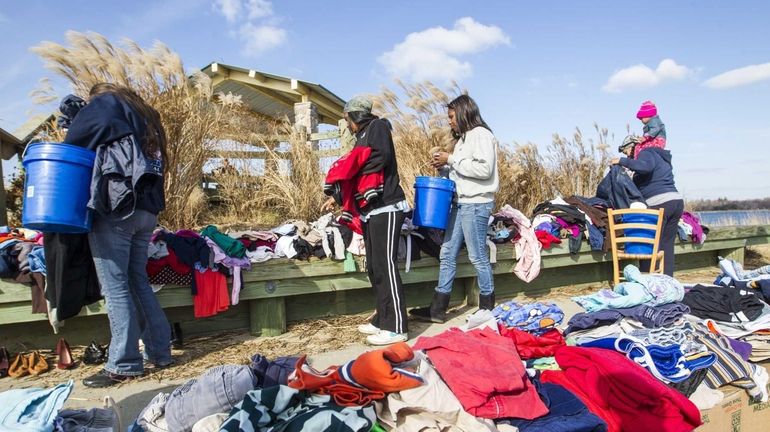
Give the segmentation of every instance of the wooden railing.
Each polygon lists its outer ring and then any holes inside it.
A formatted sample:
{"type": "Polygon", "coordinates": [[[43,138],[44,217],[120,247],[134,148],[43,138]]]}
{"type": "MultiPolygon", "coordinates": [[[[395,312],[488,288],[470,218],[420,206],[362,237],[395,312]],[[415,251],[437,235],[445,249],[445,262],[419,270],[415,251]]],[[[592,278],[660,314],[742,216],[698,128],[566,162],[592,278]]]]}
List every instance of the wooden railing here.
{"type": "MultiPolygon", "coordinates": [[[[291,321],[333,315],[356,313],[372,309],[374,301],[366,271],[360,258],[355,272],[345,272],[342,262],[313,259],[309,261],[277,259],[253,266],[252,270],[244,273],[239,305],[231,307],[231,311],[213,318],[195,320],[192,315],[190,287],[166,286],[157,295],[171,321],[183,323],[189,334],[247,328],[254,334],[263,336],[276,335],[285,331],[287,321],[291,321]]],[[[540,276],[527,285],[511,274],[516,262],[512,245],[498,246],[497,263],[493,266],[498,300],[511,297],[521,292],[534,293],[557,291],[562,287],[586,284],[607,284],[611,278],[611,255],[590,251],[586,241],[578,254],[570,254],[566,247],[556,247],[542,252],[542,270],[540,276]]],[[[770,243],[770,225],[713,229],[703,245],[679,243],[676,247],[677,271],[714,266],[718,255],[742,261],[745,246],[770,243]]],[[[2,281],[0,285],[0,334],[4,339],[19,329],[28,336],[18,335],[21,339],[35,341],[52,337],[45,314],[31,314],[30,288],[23,285],[2,281]]],[[[410,272],[401,271],[409,306],[429,303],[438,276],[438,261],[425,255],[421,260],[412,262],[410,272]]],[[[478,294],[475,282],[475,269],[463,254],[458,260],[456,285],[452,295],[453,301],[475,304],[478,294]]],[[[104,305],[100,302],[83,309],[82,315],[68,321],[63,332],[105,332],[107,327],[87,324],[90,316],[104,316],[104,305]]]]}

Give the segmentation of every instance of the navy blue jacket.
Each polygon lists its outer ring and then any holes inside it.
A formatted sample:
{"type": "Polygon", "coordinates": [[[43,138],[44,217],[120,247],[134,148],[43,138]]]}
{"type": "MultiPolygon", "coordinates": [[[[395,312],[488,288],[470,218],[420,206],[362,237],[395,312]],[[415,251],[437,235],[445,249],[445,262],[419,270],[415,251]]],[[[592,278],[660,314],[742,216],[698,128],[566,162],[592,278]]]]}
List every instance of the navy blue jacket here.
{"type": "Polygon", "coordinates": [[[165,206],[162,161],[158,158],[147,157],[142,150],[142,141],[146,131],[146,124],[144,118],[122,99],[110,93],[106,93],[94,97],[73,119],[65,139],[66,143],[87,148],[97,152],[91,184],[91,197],[88,206],[102,216],[116,220],[122,220],[132,215],[136,209],[142,209],[157,215],[165,206]]]}
{"type": "Polygon", "coordinates": [[[638,188],[627,174],[623,168],[617,165],[611,165],[609,172],[599,184],[597,188],[596,197],[607,201],[613,209],[618,209],[629,208],[631,203],[636,202],[644,202],[644,198],[638,188]]]}
{"type": "Polygon", "coordinates": [[[645,199],[647,199],[661,194],[673,192],[678,192],[675,186],[672,166],[671,162],[672,156],[668,150],[657,148],[648,148],[641,151],[636,159],[621,158],[618,164],[634,171],[633,181],[639,189],[645,199]]]}

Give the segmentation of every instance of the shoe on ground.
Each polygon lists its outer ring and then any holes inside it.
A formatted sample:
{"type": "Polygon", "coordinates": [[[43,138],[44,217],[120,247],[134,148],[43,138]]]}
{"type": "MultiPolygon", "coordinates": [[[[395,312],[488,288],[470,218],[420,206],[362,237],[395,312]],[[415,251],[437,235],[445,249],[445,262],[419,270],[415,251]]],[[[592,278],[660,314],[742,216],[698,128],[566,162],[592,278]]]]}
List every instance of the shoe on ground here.
{"type": "Polygon", "coordinates": [[[367,336],[366,341],[369,345],[379,346],[388,345],[400,342],[405,342],[408,338],[406,333],[397,333],[386,330],[381,330],[377,333],[372,335],[367,336]]]}
{"type": "Polygon", "coordinates": [[[176,362],[172,360],[166,363],[158,363],[152,362],[153,365],[155,370],[157,370],[166,369],[175,366],[176,362]]]}
{"type": "Polygon", "coordinates": [[[370,323],[366,323],[368,324],[363,324],[358,326],[358,331],[363,334],[368,335],[374,335],[380,332],[380,329],[370,323]]]}
{"type": "Polygon", "coordinates": [[[108,387],[125,382],[136,377],[116,374],[107,371],[103,369],[98,373],[84,379],[83,382],[84,386],[92,388],[103,388],[108,387]]]}

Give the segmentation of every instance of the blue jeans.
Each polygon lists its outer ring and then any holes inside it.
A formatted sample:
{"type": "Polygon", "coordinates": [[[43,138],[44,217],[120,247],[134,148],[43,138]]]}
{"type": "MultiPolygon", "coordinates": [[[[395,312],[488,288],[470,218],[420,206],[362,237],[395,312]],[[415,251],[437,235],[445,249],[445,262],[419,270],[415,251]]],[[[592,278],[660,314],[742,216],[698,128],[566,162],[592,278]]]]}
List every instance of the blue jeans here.
{"type": "Polygon", "coordinates": [[[149,284],[146,268],[150,238],[157,222],[157,215],[138,209],[134,214],[124,221],[114,222],[95,216],[89,241],[102,293],[105,298],[111,333],[108,361],[104,369],[112,373],[128,376],[135,376],[143,374],[143,356],[139,349],[139,338],[143,340],[148,358],[156,364],[163,365],[172,362],[170,345],[171,333],[166,316],[149,284]]]}
{"type": "Polygon", "coordinates": [[[440,268],[437,292],[447,294],[451,292],[456,272],[456,259],[464,241],[468,251],[469,259],[476,269],[478,277],[478,283],[481,295],[488,295],[494,292],[494,284],[492,270],[488,255],[486,242],[489,218],[494,206],[493,202],[480,204],[457,204],[452,210],[440,253],[440,268]]]}

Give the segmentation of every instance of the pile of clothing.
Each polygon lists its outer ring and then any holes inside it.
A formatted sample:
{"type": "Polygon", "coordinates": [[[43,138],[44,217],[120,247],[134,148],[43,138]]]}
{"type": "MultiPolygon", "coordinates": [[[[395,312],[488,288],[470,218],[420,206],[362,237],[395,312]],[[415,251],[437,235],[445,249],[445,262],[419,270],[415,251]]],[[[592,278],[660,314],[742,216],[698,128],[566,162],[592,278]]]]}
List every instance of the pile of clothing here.
{"type": "Polygon", "coordinates": [[[607,202],[599,198],[588,198],[576,196],[572,196],[564,199],[559,198],[541,203],[534,208],[532,224],[538,238],[546,250],[553,244],[560,244],[562,240],[567,240],[570,254],[578,254],[584,239],[588,239],[592,250],[601,251],[609,251],[608,231],[607,202]]]}
{"type": "Polygon", "coordinates": [[[32,313],[48,313],[48,306],[45,294],[46,280],[46,266],[43,242],[43,234],[37,231],[26,229],[10,229],[6,227],[0,227],[0,278],[7,279],[30,286],[32,302],[32,313]]]}
{"type": "Polygon", "coordinates": [[[93,408],[88,410],[82,409],[61,409],[73,390],[74,382],[71,380],[48,389],[37,388],[13,389],[0,393],[0,430],[7,431],[42,431],[65,432],[102,432],[122,430],[116,412],[112,409],[93,408]]]}
{"type": "Polygon", "coordinates": [[[756,362],[765,361],[770,359],[770,285],[770,265],[751,270],[745,270],[741,264],[729,259],[721,259],[719,264],[721,271],[713,285],[699,285],[692,288],[684,298],[693,310],[692,314],[700,317],[712,333],[730,338],[732,345],[738,348],[745,360],[756,362]]]}
{"type": "MultiPolygon", "coordinates": [[[[559,328],[565,313],[554,304],[506,302],[493,311],[481,310],[470,316],[464,326],[450,328],[434,336],[420,336],[411,347],[404,342],[362,354],[345,363],[319,370],[308,364],[306,357],[286,357],[271,361],[257,354],[249,366],[234,365],[218,366],[169,393],[159,393],[141,413],[129,431],[293,431],[450,430],[462,432],[491,431],[615,431],[692,430],[701,424],[699,410],[684,394],[661,381],[633,359],[601,347],[569,347],[559,328]]],[[[660,337],[647,335],[647,339],[660,343],[660,337]]]]}
{"type": "MultiPolygon", "coordinates": [[[[723,396],[717,389],[727,384],[743,388],[757,401],[768,401],[768,375],[766,369],[751,362],[752,343],[727,334],[761,328],[770,332],[770,326],[760,324],[770,317],[770,308],[757,293],[734,287],[701,285],[686,287],[671,278],[637,274],[635,268],[626,268],[629,283],[641,285],[643,292],[627,287],[639,304],[588,303],[595,309],[572,316],[565,331],[560,330],[566,313],[553,302],[522,303],[509,300],[491,311],[481,310],[469,316],[466,323],[435,335],[419,337],[412,346],[403,342],[361,354],[346,362],[319,370],[309,364],[306,356],[269,359],[257,353],[248,365],[223,365],[212,368],[169,393],[158,393],[130,425],[129,432],[207,431],[359,431],[386,430],[409,431],[433,430],[474,431],[608,431],[693,430],[701,424],[701,410],[716,406],[723,396]]],[[[39,416],[3,416],[15,426],[31,420],[47,425],[75,421],[71,413],[60,408],[71,387],[70,383],[29,395],[14,390],[0,394],[0,405],[14,412],[30,397],[36,397],[39,416]]],[[[209,230],[203,238],[215,243],[216,233],[209,230]]],[[[75,418],[88,418],[89,412],[79,412],[75,418]]],[[[108,412],[93,414],[107,421],[108,412]]],[[[241,248],[231,244],[230,253],[241,248]]]]}
{"type": "MultiPolygon", "coordinates": [[[[732,261],[723,260],[721,267],[735,277],[722,275],[716,280],[724,285],[699,285],[686,286],[666,275],[641,275],[634,266],[625,267],[624,271],[627,281],[617,285],[614,289],[572,298],[587,310],[572,317],[565,332],[568,343],[584,348],[599,349],[621,356],[646,369],[649,376],[688,397],[701,409],[708,409],[719,403],[724,395],[716,389],[726,385],[742,388],[756,401],[767,402],[769,377],[765,367],[752,363],[768,359],[770,340],[770,308],[759,290],[747,289],[745,285],[736,286],[734,282],[749,274],[732,261]]],[[[764,269],[759,269],[752,276],[760,277],[764,269]]]]}

